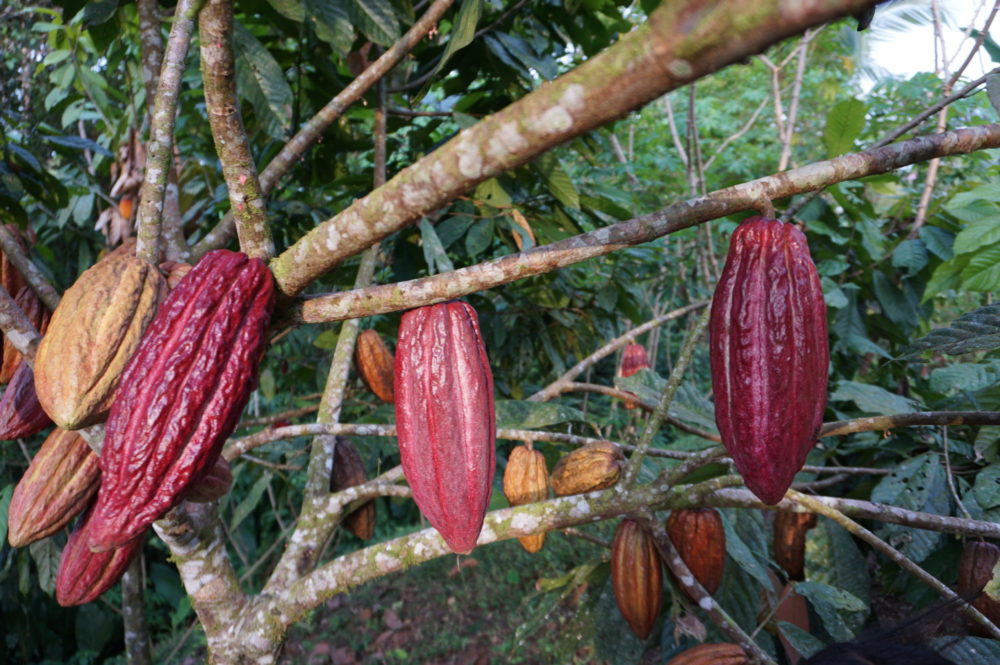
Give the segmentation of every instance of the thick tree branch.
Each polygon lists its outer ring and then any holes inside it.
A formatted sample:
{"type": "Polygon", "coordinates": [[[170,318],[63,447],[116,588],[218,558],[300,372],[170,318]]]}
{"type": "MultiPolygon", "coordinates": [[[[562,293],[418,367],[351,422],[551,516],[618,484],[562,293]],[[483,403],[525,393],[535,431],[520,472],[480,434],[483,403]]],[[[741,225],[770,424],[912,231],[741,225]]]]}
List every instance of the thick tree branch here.
{"type": "Polygon", "coordinates": [[[24,313],[13,298],[4,288],[0,287],[0,327],[5,337],[33,368],[35,353],[41,337],[38,331],[24,313]]]}
{"type": "MultiPolygon", "coordinates": [[[[1000,147],[1000,124],[989,124],[911,139],[877,149],[838,157],[744,183],[671,205],[657,212],[508,256],[425,278],[342,293],[306,298],[293,307],[290,316],[297,321],[314,323],[383,313],[440,302],[550,271],[657,238],[700,223],[742,211],[757,209],[761,201],[773,200],[825,187],[835,183],[888,172],[898,168],[937,157],[964,154],[983,149],[1000,147]]],[[[386,186],[392,188],[395,179],[386,186]]]]}
{"type": "MultiPolygon", "coordinates": [[[[0,248],[28,284],[35,292],[50,311],[54,311],[60,300],[59,294],[49,283],[25,252],[15,236],[5,225],[0,224],[0,248]]],[[[11,295],[16,297],[16,293],[11,295]]]]}

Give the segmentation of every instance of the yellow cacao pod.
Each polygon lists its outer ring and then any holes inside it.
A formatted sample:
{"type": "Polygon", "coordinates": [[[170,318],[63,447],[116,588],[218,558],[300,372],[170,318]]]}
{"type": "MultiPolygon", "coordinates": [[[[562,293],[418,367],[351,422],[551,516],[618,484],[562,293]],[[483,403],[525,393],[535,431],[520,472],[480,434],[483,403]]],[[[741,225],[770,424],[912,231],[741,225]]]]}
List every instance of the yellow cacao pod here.
{"type": "Polygon", "coordinates": [[[83,273],[65,293],[38,348],[35,363],[35,381],[40,403],[56,424],[66,429],[77,429],[103,420],[106,416],[122,372],[167,291],[166,282],[155,267],[136,257],[123,253],[110,255],[83,273]]]}
{"type": "MultiPolygon", "coordinates": [[[[542,501],[548,498],[550,489],[549,477],[543,453],[519,444],[514,448],[509,456],[503,479],[503,488],[504,494],[511,506],[517,506],[542,501]]],[[[524,549],[530,553],[537,553],[544,544],[545,532],[517,538],[524,549]]]]}
{"type": "Polygon", "coordinates": [[[583,446],[569,453],[559,460],[552,472],[551,483],[556,496],[563,496],[584,493],[610,487],[618,481],[624,462],[624,457],[619,447],[607,440],[583,446]]]}

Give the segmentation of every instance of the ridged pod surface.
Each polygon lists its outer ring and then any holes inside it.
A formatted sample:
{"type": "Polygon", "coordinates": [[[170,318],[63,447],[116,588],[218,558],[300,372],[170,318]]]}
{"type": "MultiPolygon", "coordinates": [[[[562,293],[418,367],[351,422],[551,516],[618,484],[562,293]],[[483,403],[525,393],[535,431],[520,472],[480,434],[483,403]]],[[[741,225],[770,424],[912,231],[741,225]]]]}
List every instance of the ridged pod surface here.
{"type": "Polygon", "coordinates": [[[700,584],[710,595],[714,595],[721,584],[725,564],[726,544],[725,532],[720,514],[713,508],[675,509],[667,520],[666,528],[670,539],[678,553],[700,584]]]}
{"type": "Polygon", "coordinates": [[[42,408],[37,396],[34,385],[34,373],[29,363],[20,363],[0,399],[0,440],[11,440],[34,435],[53,423],[42,408]]]}
{"type": "MultiPolygon", "coordinates": [[[[626,346],[623,352],[622,360],[618,372],[618,376],[623,377],[629,377],[643,369],[647,369],[651,367],[645,347],[640,344],[633,343],[626,346]]],[[[638,405],[635,400],[627,400],[623,403],[626,409],[635,409],[638,405]]]]}
{"type": "Polygon", "coordinates": [[[81,605],[92,601],[109,589],[123,576],[132,560],[141,552],[144,538],[136,537],[123,547],[101,552],[92,552],[87,545],[88,526],[90,522],[88,515],[77,529],[73,531],[62,552],[56,580],[56,599],[59,605],[66,607],[81,605]]]}
{"type": "Polygon", "coordinates": [[[551,475],[551,484],[556,496],[564,496],[589,492],[610,487],[618,481],[624,464],[624,457],[619,447],[612,442],[602,441],[582,446],[562,457],[556,464],[551,475]]]}
{"type": "Polygon", "coordinates": [[[235,429],[240,414],[256,384],[258,366],[267,342],[266,332],[274,303],[274,282],[264,261],[224,249],[207,253],[164,300],[124,373],[109,415],[101,458],[101,484],[87,537],[89,547],[97,551],[119,547],[141,534],[146,527],[180,502],[188,488],[214,465],[227,436],[235,429]]]}
{"type": "Polygon", "coordinates": [[[661,561],[654,542],[638,522],[624,518],[617,527],[612,544],[611,557],[611,576],[612,588],[617,606],[635,634],[644,641],[649,635],[662,606],[663,588],[661,561]]]}
{"type": "MultiPolygon", "coordinates": [[[[50,319],[50,313],[31,288],[25,285],[18,293],[15,299],[16,303],[39,333],[45,335],[50,319]]],[[[22,363],[22,355],[14,346],[12,342],[5,336],[3,341],[2,362],[0,366],[0,383],[9,383],[13,378],[14,374],[22,363]]]]}
{"type": "Polygon", "coordinates": [[[816,440],[827,398],[828,350],[826,308],[818,274],[811,257],[805,236],[794,225],[756,216],[741,223],[733,234],[726,262],[713,298],[710,322],[710,356],[716,420],[722,440],[749,489],[765,503],[773,505],[781,500],[816,440]]]}
{"type": "MultiPolygon", "coordinates": [[[[338,437],[335,449],[333,468],[331,473],[330,488],[331,492],[335,492],[362,484],[368,480],[363,461],[356,447],[350,439],[343,437],[338,437]]],[[[342,519],[341,524],[344,528],[363,541],[373,538],[376,520],[376,505],[374,500],[369,500],[359,506],[342,519]]]]}
{"type": "Polygon", "coordinates": [[[475,310],[465,302],[451,301],[407,311],[402,317],[397,344],[394,370],[396,428],[403,470],[419,510],[440,533],[450,548],[457,553],[468,553],[474,548],[490,501],[495,463],[495,412],[492,374],[481,335],[475,310]]]}
{"type": "MultiPolygon", "coordinates": [[[[967,541],[964,546],[959,561],[957,591],[964,596],[976,596],[970,603],[995,624],[1000,624],[1000,602],[994,600],[984,593],[979,593],[992,578],[993,569],[1000,557],[1000,548],[989,542],[967,541]]],[[[982,628],[975,624],[971,627],[973,633],[981,635],[985,634],[982,628]]]]}
{"type": "Polygon", "coordinates": [[[749,665],[749,660],[744,651],[738,644],[718,643],[716,644],[703,644],[686,650],[669,661],[666,665],[749,665]]]}
{"type": "Polygon", "coordinates": [[[797,513],[785,511],[780,511],[775,517],[773,546],[776,561],[787,574],[791,580],[800,581],[804,580],[805,543],[808,530],[816,526],[817,516],[813,513],[797,513]]]}
{"type": "Polygon", "coordinates": [[[110,255],[82,273],[63,296],[51,319],[47,332],[39,345],[35,361],[36,389],[42,406],[57,425],[66,429],[78,429],[105,419],[126,364],[138,347],[143,333],[155,315],[158,306],[167,293],[166,281],[153,266],[143,260],[127,254],[110,255]]]}
{"type": "Polygon", "coordinates": [[[98,458],[83,438],[76,433],[59,428],[55,428],[34,456],[28,468],[15,488],[9,505],[8,522],[8,540],[13,547],[22,547],[53,534],[68,524],[88,506],[98,487],[100,474],[98,458]]]}
{"type": "Polygon", "coordinates": [[[358,372],[366,387],[382,401],[388,403],[394,403],[393,377],[394,373],[394,356],[378,333],[372,329],[368,329],[359,334],[355,348],[354,360],[358,372]]]}
{"type": "MultiPolygon", "coordinates": [[[[503,477],[503,490],[506,498],[511,506],[518,506],[548,499],[550,490],[549,476],[544,456],[541,452],[520,444],[511,451],[503,477]]],[[[543,547],[545,532],[517,538],[523,548],[530,553],[536,553],[543,547]]]]}

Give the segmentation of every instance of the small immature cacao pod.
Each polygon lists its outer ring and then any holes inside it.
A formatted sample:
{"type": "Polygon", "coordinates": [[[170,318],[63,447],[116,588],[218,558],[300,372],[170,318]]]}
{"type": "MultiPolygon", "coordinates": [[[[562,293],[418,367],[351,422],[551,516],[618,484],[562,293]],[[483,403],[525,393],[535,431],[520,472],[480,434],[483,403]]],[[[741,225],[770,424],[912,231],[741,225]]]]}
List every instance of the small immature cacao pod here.
{"type": "Polygon", "coordinates": [[[643,640],[649,636],[662,605],[663,587],[661,561],[654,542],[638,522],[624,518],[617,527],[612,544],[611,559],[611,576],[612,588],[618,608],[636,635],[643,640]]]}
{"type": "Polygon", "coordinates": [[[84,439],[76,433],[59,428],[55,428],[34,456],[28,468],[16,487],[10,500],[8,520],[8,539],[12,547],[21,547],[51,535],[64,527],[87,507],[98,488],[100,471],[97,454],[92,451],[84,439]]]}
{"type": "Polygon", "coordinates": [[[461,301],[451,301],[408,311],[402,316],[396,350],[394,373],[396,427],[403,471],[420,511],[439,532],[453,552],[468,553],[474,548],[489,504],[495,467],[495,412],[492,375],[475,312],[471,306],[461,301]]]}
{"type": "Polygon", "coordinates": [[[686,650],[669,661],[666,665],[749,665],[750,662],[742,648],[737,644],[719,643],[717,644],[703,644],[686,650]]]}
{"type": "MultiPolygon", "coordinates": [[[[957,589],[960,594],[967,597],[979,594],[970,603],[995,624],[1000,624],[1000,602],[994,600],[984,593],[980,593],[988,582],[992,579],[993,569],[1000,557],[1000,548],[989,542],[967,541],[964,546],[959,560],[957,589]]],[[[982,628],[975,624],[971,629],[976,634],[982,634],[982,628]]]]}
{"type": "MultiPolygon", "coordinates": [[[[344,437],[338,437],[334,453],[333,469],[331,473],[330,488],[331,492],[336,492],[362,484],[368,480],[363,461],[359,452],[351,440],[344,437]]],[[[374,500],[368,500],[349,513],[341,522],[342,526],[361,540],[371,539],[374,535],[376,519],[376,504],[374,500]]]]}
{"type": "Polygon", "coordinates": [[[230,464],[225,458],[220,455],[212,466],[198,480],[193,482],[185,495],[184,500],[200,503],[208,503],[216,500],[228,493],[231,488],[233,480],[230,464]]]}
{"type": "MultiPolygon", "coordinates": [[[[50,319],[50,314],[48,310],[30,287],[24,286],[15,299],[16,303],[39,333],[45,335],[50,319]]],[[[15,372],[22,363],[22,355],[14,346],[12,342],[5,336],[3,341],[2,364],[0,368],[0,383],[9,383],[12,379],[15,372]]]]}
{"type": "MultiPolygon", "coordinates": [[[[541,501],[548,499],[550,489],[549,476],[544,456],[541,452],[520,444],[511,451],[503,477],[503,493],[512,507],[541,501]]],[[[537,553],[544,544],[545,532],[517,538],[528,553],[537,553]]]]}
{"type": "Polygon", "coordinates": [[[610,487],[618,481],[624,464],[624,457],[619,447],[612,442],[602,441],[583,446],[567,454],[559,460],[552,471],[551,483],[556,496],[564,496],[589,492],[610,487]]]}
{"type": "Polygon", "coordinates": [[[120,547],[145,531],[148,525],[182,501],[187,490],[215,464],[224,442],[237,425],[238,419],[256,384],[258,367],[267,342],[266,332],[274,303],[274,282],[264,261],[224,249],[207,253],[164,300],[124,372],[109,414],[101,457],[101,483],[87,535],[88,545],[94,552],[120,547]]]}
{"type": "Polygon", "coordinates": [[[166,277],[166,282],[169,291],[175,288],[180,281],[192,268],[191,264],[173,261],[167,261],[159,263],[159,269],[166,277]]]}
{"type": "Polygon", "coordinates": [[[806,537],[808,530],[816,526],[817,518],[814,513],[801,513],[781,511],[775,517],[773,546],[776,560],[788,575],[791,580],[800,581],[804,580],[804,565],[806,537]]]}
{"type": "Polygon", "coordinates": [[[366,387],[382,401],[390,404],[394,402],[393,378],[394,370],[394,356],[377,332],[371,328],[359,334],[355,348],[354,360],[358,372],[366,387]]]}
{"type": "Polygon", "coordinates": [[[138,347],[143,334],[167,292],[166,282],[157,269],[143,260],[127,254],[110,255],[82,273],[73,285],[66,291],[53,315],[47,332],[39,345],[35,361],[36,387],[42,406],[57,424],[66,429],[77,429],[104,420],[126,364],[138,347]]]}
{"type": "Polygon", "coordinates": [[[18,366],[0,400],[0,440],[11,440],[34,435],[49,426],[52,422],[39,403],[34,385],[34,373],[31,366],[25,362],[18,366]]]}
{"type": "Polygon", "coordinates": [[[724,569],[726,550],[725,532],[720,514],[713,508],[675,509],[668,519],[666,528],[671,541],[681,558],[701,585],[710,595],[714,595],[721,584],[724,569]]]}
{"type": "MultiPolygon", "coordinates": [[[[623,353],[621,364],[618,371],[618,376],[623,377],[629,377],[643,369],[647,369],[651,367],[646,351],[645,347],[637,343],[633,343],[626,346],[623,353]]],[[[624,403],[625,409],[634,409],[638,404],[633,400],[628,400],[624,403]]]]}
{"type": "Polygon", "coordinates": [[[803,233],[793,225],[756,216],[741,223],[733,233],[726,263],[713,297],[710,322],[710,355],[716,419],[722,440],[749,489],[767,505],[779,503],[816,440],[827,398],[828,348],[826,309],[819,277],[803,233]]]}
{"type": "Polygon", "coordinates": [[[92,552],[87,545],[88,514],[80,526],[74,530],[62,552],[56,580],[56,599],[59,605],[66,607],[81,605],[92,601],[109,589],[123,576],[133,559],[141,552],[144,538],[136,537],[122,547],[100,552],[92,552]]]}

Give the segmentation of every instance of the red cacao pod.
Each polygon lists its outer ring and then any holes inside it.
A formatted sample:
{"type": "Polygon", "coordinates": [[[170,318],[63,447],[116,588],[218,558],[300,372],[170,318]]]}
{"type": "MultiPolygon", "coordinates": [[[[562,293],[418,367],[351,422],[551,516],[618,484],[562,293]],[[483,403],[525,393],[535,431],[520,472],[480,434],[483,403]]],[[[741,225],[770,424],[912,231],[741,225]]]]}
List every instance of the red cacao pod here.
{"type": "MultiPolygon", "coordinates": [[[[38,332],[44,336],[50,319],[50,313],[31,288],[24,286],[14,300],[38,332]]],[[[9,383],[12,379],[15,372],[22,363],[22,355],[14,346],[12,342],[5,336],[3,341],[2,362],[0,366],[0,383],[9,383]]]]}
{"type": "Polygon", "coordinates": [[[165,299],[124,372],[108,418],[104,445],[100,458],[102,477],[91,523],[87,531],[88,546],[96,551],[121,547],[182,500],[188,488],[215,464],[227,436],[235,429],[240,414],[256,384],[258,366],[265,348],[267,327],[274,304],[273,278],[263,261],[223,249],[207,253],[165,299]]]}
{"type": "MultiPolygon", "coordinates": [[[[643,369],[647,369],[651,367],[645,348],[641,344],[633,343],[626,346],[623,353],[621,364],[618,371],[618,376],[623,377],[628,377],[643,369]]],[[[626,409],[633,409],[638,406],[637,402],[633,400],[626,400],[624,404],[626,409]]]]}
{"type": "Polygon", "coordinates": [[[716,422],[724,443],[747,487],[764,503],[774,505],[782,499],[816,440],[827,398],[828,348],[826,309],[818,274],[809,252],[806,238],[795,226],[756,216],[741,223],[733,234],[725,266],[713,297],[710,324],[710,355],[716,422]]]}
{"type": "MultiPolygon", "coordinates": [[[[980,593],[988,582],[992,579],[993,569],[1000,557],[1000,548],[990,542],[967,541],[964,546],[959,560],[958,573],[958,590],[960,594],[967,597],[976,595],[971,604],[995,624],[1000,625],[1000,602],[994,600],[984,593],[980,593]]],[[[972,630],[977,634],[982,634],[982,629],[976,623],[972,630]]]]}
{"type": "Polygon", "coordinates": [[[28,468],[16,487],[10,501],[8,519],[8,540],[13,547],[21,547],[51,535],[64,527],[87,507],[98,488],[100,471],[98,457],[79,434],[56,427],[34,456],[28,468]]]}
{"type": "Polygon", "coordinates": [[[225,458],[220,455],[212,466],[198,480],[193,482],[185,495],[184,500],[200,503],[206,503],[214,501],[228,493],[231,488],[233,480],[230,464],[225,458]]]}
{"type": "Polygon", "coordinates": [[[393,377],[394,371],[394,356],[376,331],[371,328],[362,332],[357,339],[354,358],[357,370],[366,387],[382,401],[388,403],[394,403],[393,377]]]}
{"type": "Polygon", "coordinates": [[[568,453],[557,462],[551,474],[551,484],[556,496],[564,496],[589,492],[610,487],[618,481],[624,464],[624,456],[618,445],[608,441],[601,441],[585,445],[568,453]]]}
{"type": "MultiPolygon", "coordinates": [[[[544,456],[541,452],[520,444],[511,451],[503,477],[503,492],[512,507],[542,501],[548,498],[550,489],[549,476],[544,456]]],[[[517,538],[523,548],[530,553],[537,553],[544,544],[545,532],[517,538]]]]}
{"type": "Polygon", "coordinates": [[[721,584],[725,564],[726,542],[721,516],[715,508],[675,509],[667,520],[667,532],[676,550],[701,585],[710,594],[715,594],[721,584]]]}
{"type": "MultiPolygon", "coordinates": [[[[332,493],[362,484],[368,480],[361,455],[351,440],[345,437],[338,437],[335,449],[333,468],[331,473],[330,488],[332,493]]],[[[344,528],[362,540],[368,540],[374,536],[376,517],[376,505],[374,500],[368,500],[361,504],[342,519],[341,523],[344,528]]]]}
{"type": "Polygon", "coordinates": [[[750,662],[744,651],[739,645],[724,643],[716,644],[703,644],[686,650],[669,661],[666,665],[749,665],[750,662]]]}
{"type": "Polygon", "coordinates": [[[67,429],[78,429],[104,420],[126,364],[139,346],[142,336],[167,292],[166,282],[155,267],[131,254],[109,255],[84,272],[64,294],[39,345],[35,360],[36,388],[42,406],[58,426],[67,429]]]}
{"type": "Polygon", "coordinates": [[[87,545],[88,514],[82,523],[71,535],[62,553],[56,580],[56,600],[63,607],[81,605],[92,601],[109,589],[123,576],[131,562],[141,551],[144,538],[136,537],[122,547],[100,552],[92,552],[87,545]]]}
{"type": "Polygon", "coordinates": [[[401,319],[394,370],[396,428],[403,470],[412,490],[414,500],[424,516],[440,533],[450,548],[457,553],[468,553],[474,548],[489,504],[495,467],[495,442],[496,432],[492,374],[481,335],[475,310],[465,302],[452,301],[407,311],[401,319]]]}
{"type": "Polygon", "coordinates": [[[805,543],[808,530],[816,526],[817,518],[814,513],[801,513],[781,511],[775,517],[773,546],[776,560],[788,575],[791,580],[799,581],[804,580],[805,543]]]}
{"type": "Polygon", "coordinates": [[[34,386],[34,373],[32,368],[27,362],[19,364],[0,400],[0,440],[10,440],[34,435],[53,423],[40,405],[34,386]]]}
{"type": "Polygon", "coordinates": [[[617,527],[612,544],[611,559],[611,576],[612,588],[618,608],[636,635],[641,639],[648,638],[662,605],[663,587],[661,561],[653,540],[636,521],[624,518],[617,527]]]}

